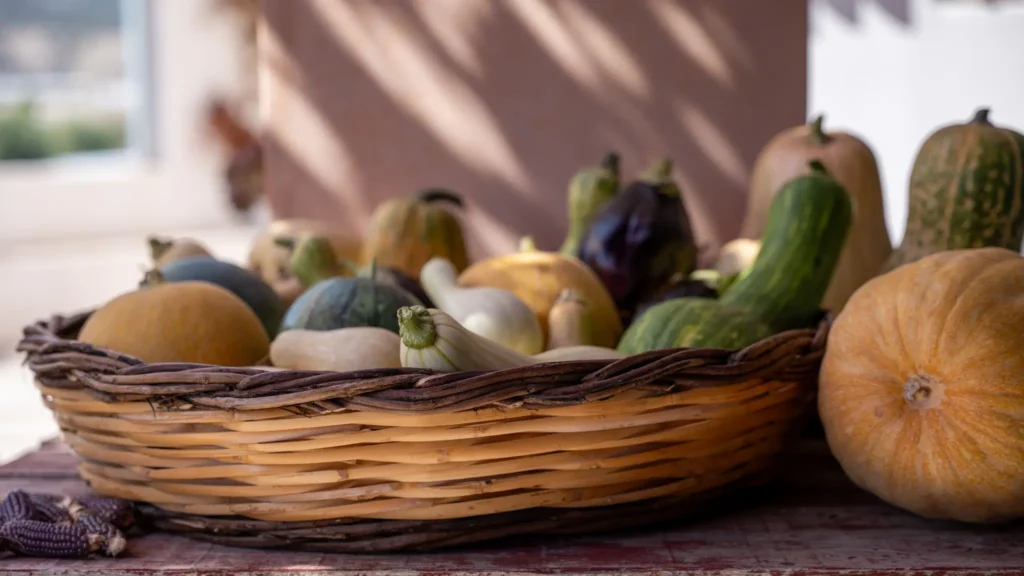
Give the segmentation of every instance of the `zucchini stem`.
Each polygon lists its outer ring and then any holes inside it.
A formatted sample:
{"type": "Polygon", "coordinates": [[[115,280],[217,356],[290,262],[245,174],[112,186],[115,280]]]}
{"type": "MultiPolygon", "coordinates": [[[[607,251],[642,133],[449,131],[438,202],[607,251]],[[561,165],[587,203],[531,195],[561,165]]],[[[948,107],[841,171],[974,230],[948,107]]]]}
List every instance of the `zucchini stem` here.
{"type": "Polygon", "coordinates": [[[405,347],[413,349],[423,349],[434,345],[437,338],[435,323],[429,312],[425,307],[418,305],[401,307],[397,313],[399,328],[399,334],[405,347]]]}

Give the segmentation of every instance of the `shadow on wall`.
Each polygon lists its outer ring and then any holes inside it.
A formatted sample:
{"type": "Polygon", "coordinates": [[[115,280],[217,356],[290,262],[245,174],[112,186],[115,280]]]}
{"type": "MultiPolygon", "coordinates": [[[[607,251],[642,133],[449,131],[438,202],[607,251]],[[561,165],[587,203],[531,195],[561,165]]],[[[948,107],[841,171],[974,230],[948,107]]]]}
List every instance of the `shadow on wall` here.
{"type": "Polygon", "coordinates": [[[830,7],[850,23],[856,24],[859,20],[859,12],[869,4],[876,5],[900,24],[907,25],[911,24],[911,17],[910,0],[812,0],[818,1],[830,7]]]}
{"type": "Polygon", "coordinates": [[[700,241],[713,247],[735,236],[742,220],[748,174],[757,152],[776,131],[805,120],[807,11],[805,1],[752,2],[748,0],[560,1],[471,2],[452,0],[377,2],[370,0],[264,0],[260,47],[269,198],[276,217],[327,217],[359,233],[369,214],[379,201],[430,186],[446,186],[467,196],[467,228],[473,257],[513,250],[519,235],[533,234],[540,248],[557,248],[565,232],[565,187],[572,174],[613,148],[621,154],[627,180],[662,155],[671,157],[700,241]]]}

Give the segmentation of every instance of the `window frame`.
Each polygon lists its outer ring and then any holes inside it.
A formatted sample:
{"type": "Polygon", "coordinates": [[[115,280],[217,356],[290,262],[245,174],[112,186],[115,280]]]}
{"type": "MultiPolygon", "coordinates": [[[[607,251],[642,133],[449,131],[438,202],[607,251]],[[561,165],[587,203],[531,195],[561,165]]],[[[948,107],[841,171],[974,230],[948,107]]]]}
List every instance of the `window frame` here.
{"type": "Polygon", "coordinates": [[[117,234],[154,233],[172,229],[213,228],[235,224],[239,221],[227,202],[222,175],[224,159],[223,152],[210,138],[202,119],[208,100],[215,95],[244,94],[240,40],[232,20],[218,13],[210,1],[121,0],[124,22],[142,31],[126,36],[126,73],[142,79],[145,84],[139,103],[145,122],[128,121],[128,150],[111,153],[92,153],[35,161],[0,161],[0,242],[32,242],[117,234]]]}

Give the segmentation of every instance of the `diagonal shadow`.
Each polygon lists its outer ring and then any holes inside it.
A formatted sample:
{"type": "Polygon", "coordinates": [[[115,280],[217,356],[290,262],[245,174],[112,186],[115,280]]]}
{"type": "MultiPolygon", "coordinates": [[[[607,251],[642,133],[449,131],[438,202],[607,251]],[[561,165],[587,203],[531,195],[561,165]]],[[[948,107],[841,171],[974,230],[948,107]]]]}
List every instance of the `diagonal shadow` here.
{"type": "Polygon", "coordinates": [[[473,66],[464,65],[448,48],[453,38],[439,38],[425,17],[441,18],[434,10],[458,12],[459,2],[404,2],[263,0],[267,29],[287,54],[269,66],[277,84],[267,119],[267,171],[272,210],[281,217],[329,217],[354,230],[363,230],[369,211],[383,198],[408,194],[427,186],[447,186],[464,194],[469,201],[468,232],[476,256],[511,249],[518,234],[533,234],[541,248],[558,246],[565,231],[565,187],[574,170],[595,163],[608,148],[620,151],[627,179],[662,154],[673,158],[700,240],[714,244],[733,238],[742,219],[748,171],[762,145],[778,130],[805,120],[806,9],[796,3],[753,3],[743,0],[668,0],[641,3],[612,0],[487,3],[469,24],[473,66]]]}

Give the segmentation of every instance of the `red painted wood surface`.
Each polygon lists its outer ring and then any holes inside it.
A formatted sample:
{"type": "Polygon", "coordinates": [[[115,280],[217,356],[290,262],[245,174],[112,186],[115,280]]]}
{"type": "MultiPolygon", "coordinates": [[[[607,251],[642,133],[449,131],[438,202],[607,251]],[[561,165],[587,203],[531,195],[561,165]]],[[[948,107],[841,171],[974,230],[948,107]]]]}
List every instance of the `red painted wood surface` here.
{"type": "MultiPolygon", "coordinates": [[[[425,554],[378,556],[354,556],[250,550],[209,545],[158,533],[130,540],[127,554],[119,558],[76,561],[0,557],[0,573],[33,573],[63,575],[224,574],[264,575],[324,574],[408,576],[603,574],[622,573],[648,575],[685,574],[859,575],[864,574],[1024,574],[1024,524],[985,528],[926,521],[889,507],[851,485],[819,440],[803,445],[778,487],[761,505],[736,513],[665,531],[652,531],[511,545],[492,544],[470,550],[425,554]]],[[[13,463],[0,467],[0,494],[14,488],[81,494],[89,493],[75,473],[73,458],[60,444],[52,443],[13,463]]]]}

